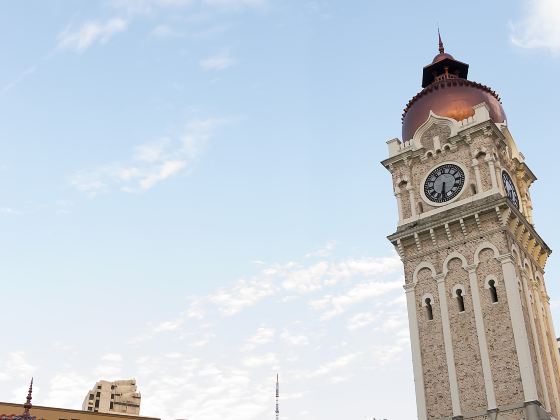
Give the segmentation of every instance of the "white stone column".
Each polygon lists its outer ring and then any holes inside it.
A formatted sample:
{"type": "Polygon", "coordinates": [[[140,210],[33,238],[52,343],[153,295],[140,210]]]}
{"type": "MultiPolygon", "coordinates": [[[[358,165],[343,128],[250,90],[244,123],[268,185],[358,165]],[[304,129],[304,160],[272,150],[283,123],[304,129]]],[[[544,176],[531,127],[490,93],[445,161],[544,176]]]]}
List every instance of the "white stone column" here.
{"type": "Polygon", "coordinates": [[[469,274],[470,286],[472,297],[479,348],[486,392],[488,408],[490,410],[497,408],[494,385],[493,381],[486,337],[486,332],[484,324],[482,309],[480,298],[478,280],[476,272],[477,265],[473,265],[466,268],[469,274]]]}
{"type": "Polygon", "coordinates": [[[427,420],[427,413],[425,391],[420,340],[418,322],[418,318],[414,284],[408,284],[404,286],[406,293],[411,345],[413,361],[413,366],[418,420],[427,420]]]}
{"type": "Polygon", "coordinates": [[[522,305],[518,285],[518,279],[516,273],[512,254],[507,254],[499,257],[502,267],[507,298],[508,299],[510,315],[522,382],[525,401],[530,402],[539,400],[529,347],[529,343],[522,310],[522,305]]]}
{"type": "Polygon", "coordinates": [[[543,363],[539,340],[538,331],[536,327],[533,310],[533,306],[531,302],[530,294],[528,288],[528,278],[524,275],[522,275],[522,282],[526,299],[526,305],[528,309],[528,316],[530,320],[530,325],[533,339],[533,343],[535,350],[537,358],[537,362],[539,370],[539,375],[543,390],[545,407],[547,411],[551,411],[551,406],[549,397],[548,392],[548,387],[546,382],[546,378],[544,372],[544,365],[543,363]]]}
{"type": "Polygon", "coordinates": [[[461,416],[461,409],[458,384],[454,359],[454,353],[450,327],[449,315],[447,301],[447,294],[445,288],[445,274],[438,274],[436,278],[438,286],[438,291],[441,313],[442,325],[447,364],[451,398],[452,403],[453,417],[461,416]]]}
{"type": "Polygon", "coordinates": [[[553,351],[558,352],[557,348],[551,349],[551,344],[547,336],[546,332],[549,331],[549,327],[546,322],[545,324],[544,315],[540,309],[544,307],[541,298],[541,284],[535,280],[532,284],[533,286],[533,295],[535,299],[537,307],[537,318],[539,322],[541,331],[541,337],[544,349],[543,348],[550,378],[552,388],[552,392],[557,411],[560,407],[560,398],[558,395],[558,388],[556,382],[556,372],[553,366],[551,352],[553,351]]]}
{"type": "Polygon", "coordinates": [[[493,156],[489,155],[485,159],[488,165],[492,184],[492,189],[496,191],[499,191],[494,160],[493,156]]]}
{"type": "Polygon", "coordinates": [[[478,193],[482,193],[483,192],[483,188],[480,171],[478,159],[473,159],[472,164],[473,169],[474,169],[476,184],[478,193]]]}
{"type": "Polygon", "coordinates": [[[403,207],[402,203],[401,192],[399,191],[400,192],[395,192],[395,196],[397,200],[398,210],[399,217],[399,221],[402,221],[403,219],[403,207]]]}

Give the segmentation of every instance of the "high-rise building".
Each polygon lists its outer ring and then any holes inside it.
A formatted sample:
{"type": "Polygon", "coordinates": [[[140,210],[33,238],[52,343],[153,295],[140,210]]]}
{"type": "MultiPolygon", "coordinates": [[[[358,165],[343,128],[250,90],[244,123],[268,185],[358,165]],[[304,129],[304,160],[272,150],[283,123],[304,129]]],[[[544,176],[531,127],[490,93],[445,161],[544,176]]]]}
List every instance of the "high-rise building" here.
{"type": "Polygon", "coordinates": [[[132,380],[120,380],[112,382],[102,380],[96,383],[93,389],[89,391],[84,400],[82,407],[84,411],[133,415],[139,415],[141,399],[141,395],[137,390],[136,382],[133,378],[132,380]]]}
{"type": "MultiPolygon", "coordinates": [[[[5,414],[0,414],[0,419],[5,420],[117,420],[122,419],[122,415],[110,413],[103,413],[62,408],[32,405],[31,403],[32,397],[32,386],[30,386],[26,403],[22,405],[12,403],[0,402],[0,413],[7,413],[5,414]]],[[[159,418],[147,417],[142,417],[133,415],[129,415],[126,420],[160,420],[159,418]]]]}
{"type": "Polygon", "coordinates": [[[533,225],[533,206],[529,189],[536,179],[508,128],[506,116],[499,97],[492,89],[467,79],[469,66],[446,53],[440,39],[440,52],[423,71],[422,90],[407,105],[403,115],[402,138],[388,141],[389,157],[382,163],[391,173],[399,214],[398,230],[389,237],[403,260],[418,414],[418,419],[474,419],[547,420],[560,418],[560,356],[556,342],[544,276],[545,265],[551,251],[533,225]]]}

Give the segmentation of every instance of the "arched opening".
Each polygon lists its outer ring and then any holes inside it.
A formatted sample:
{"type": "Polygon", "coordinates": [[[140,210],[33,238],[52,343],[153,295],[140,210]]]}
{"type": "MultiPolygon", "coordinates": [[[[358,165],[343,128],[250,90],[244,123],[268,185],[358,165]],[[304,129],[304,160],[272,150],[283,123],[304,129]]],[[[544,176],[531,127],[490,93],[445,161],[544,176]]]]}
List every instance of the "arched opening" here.
{"type": "Polygon", "coordinates": [[[462,294],[463,293],[461,289],[459,289],[456,291],[456,295],[458,307],[459,312],[464,312],[465,310],[464,302],[464,298],[462,294]]]}
{"type": "Polygon", "coordinates": [[[433,320],[433,310],[430,297],[425,299],[426,309],[426,315],[428,320],[433,320]]]}
{"type": "Polygon", "coordinates": [[[471,184],[470,186],[471,192],[472,195],[476,195],[477,193],[477,188],[475,184],[471,184]]]}
{"type": "Polygon", "coordinates": [[[497,303],[498,301],[498,297],[494,279],[488,282],[490,294],[492,303],[497,303]]]}

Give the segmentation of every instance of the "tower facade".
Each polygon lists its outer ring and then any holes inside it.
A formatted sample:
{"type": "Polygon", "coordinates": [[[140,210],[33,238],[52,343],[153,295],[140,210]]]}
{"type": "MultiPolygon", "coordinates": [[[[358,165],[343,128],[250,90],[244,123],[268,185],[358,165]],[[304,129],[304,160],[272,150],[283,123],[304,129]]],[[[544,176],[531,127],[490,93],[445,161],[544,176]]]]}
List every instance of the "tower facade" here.
{"type": "Polygon", "coordinates": [[[536,178],[525,161],[508,129],[505,113],[496,93],[484,85],[468,80],[468,66],[446,53],[440,39],[440,52],[423,72],[422,90],[407,105],[403,115],[403,138],[388,141],[389,158],[381,162],[391,173],[399,214],[398,230],[389,237],[403,260],[418,413],[418,419],[483,419],[540,420],[560,419],[560,361],[544,279],[544,268],[551,251],[534,228],[529,188],[536,178]]]}

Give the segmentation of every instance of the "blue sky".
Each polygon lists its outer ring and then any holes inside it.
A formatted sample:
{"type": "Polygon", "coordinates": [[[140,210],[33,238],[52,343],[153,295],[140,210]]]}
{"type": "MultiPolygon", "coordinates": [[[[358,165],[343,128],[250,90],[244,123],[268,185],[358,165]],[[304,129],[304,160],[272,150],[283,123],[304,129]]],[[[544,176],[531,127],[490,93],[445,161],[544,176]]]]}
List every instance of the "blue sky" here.
{"type": "MultiPolygon", "coordinates": [[[[420,89],[421,69],[437,54],[436,29],[439,22],[448,52],[470,64],[470,78],[493,87],[501,94],[511,130],[539,181],[533,188],[536,226],[553,249],[560,249],[557,210],[556,131],[559,89],[554,79],[560,72],[560,7],[556,0],[474,1],[458,10],[435,1],[233,0],[111,0],[103,1],[3,1],[0,19],[1,60],[0,73],[0,270],[5,344],[0,352],[0,400],[22,402],[30,375],[36,377],[35,403],[76,408],[95,380],[136,377],[143,396],[142,413],[167,419],[212,420],[227,417],[234,420],[273,418],[275,371],[282,376],[282,419],[330,420],[384,417],[394,420],[409,420],[416,415],[401,266],[385,237],[395,229],[397,214],[389,176],[378,162],[386,157],[386,140],[400,135],[400,116],[405,103],[420,89]]],[[[549,261],[547,280],[558,327],[560,323],[560,260],[555,253],[549,261]]]]}

